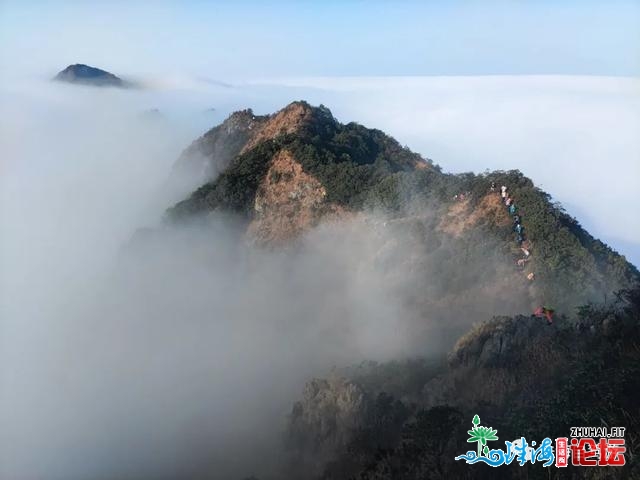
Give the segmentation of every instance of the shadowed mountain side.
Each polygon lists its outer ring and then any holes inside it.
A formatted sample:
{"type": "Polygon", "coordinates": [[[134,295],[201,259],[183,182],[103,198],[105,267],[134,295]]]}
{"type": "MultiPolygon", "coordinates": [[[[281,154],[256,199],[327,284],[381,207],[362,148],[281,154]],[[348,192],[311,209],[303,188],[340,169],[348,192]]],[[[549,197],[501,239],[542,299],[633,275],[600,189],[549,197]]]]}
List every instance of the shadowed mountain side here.
{"type": "MultiPolygon", "coordinates": [[[[307,384],[300,400],[294,404],[289,419],[288,439],[291,457],[290,472],[313,472],[314,478],[337,479],[417,480],[424,478],[497,478],[495,469],[467,465],[453,458],[473,448],[465,441],[472,417],[477,414],[488,424],[498,429],[500,442],[491,442],[491,448],[504,448],[504,441],[525,436],[528,440],[569,436],[571,426],[582,425],[607,426],[622,425],[626,426],[626,466],[606,472],[569,467],[561,478],[634,478],[640,471],[637,455],[640,445],[640,410],[634,396],[639,390],[640,356],[637,348],[640,341],[640,291],[626,291],[613,305],[583,308],[578,323],[561,317],[553,327],[546,327],[540,319],[520,316],[498,318],[478,324],[460,340],[449,355],[447,364],[418,360],[384,363],[368,363],[334,372],[328,379],[314,379],[307,384]]],[[[546,479],[549,472],[537,465],[515,465],[501,468],[499,478],[512,479],[527,478],[546,479]]]]}

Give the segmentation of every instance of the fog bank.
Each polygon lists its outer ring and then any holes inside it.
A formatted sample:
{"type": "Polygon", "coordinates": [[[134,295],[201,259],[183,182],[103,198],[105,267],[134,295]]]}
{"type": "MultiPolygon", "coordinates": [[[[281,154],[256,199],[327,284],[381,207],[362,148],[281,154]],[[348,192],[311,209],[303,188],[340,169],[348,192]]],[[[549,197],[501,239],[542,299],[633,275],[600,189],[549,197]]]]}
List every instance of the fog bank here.
{"type": "MultiPolygon", "coordinates": [[[[571,100],[551,98],[545,88],[539,99],[524,101],[521,94],[536,90],[525,83],[495,105],[509,85],[477,80],[415,80],[396,83],[393,95],[382,95],[379,80],[340,84],[347,80],[297,86],[248,84],[231,87],[198,82],[137,91],[73,87],[34,81],[2,86],[0,206],[0,425],[0,477],[9,479],[202,478],[270,477],[279,461],[279,436],[287,411],[309,376],[362,360],[379,360],[439,352],[448,347],[432,326],[448,306],[434,279],[445,275],[447,244],[429,245],[419,270],[408,255],[412,240],[393,229],[358,220],[343,226],[327,226],[311,232],[297,248],[277,251],[256,248],[242,236],[245,225],[219,215],[178,230],[160,226],[164,210],[198,184],[169,182],[172,164],[189,142],[234,110],[253,106],[257,113],[271,113],[297,97],[327,104],[341,121],[355,121],[387,131],[449,169],[520,168],[535,178],[557,167],[539,168],[534,160],[564,145],[566,161],[549,180],[583,207],[580,184],[595,179],[593,167],[571,177],[566,170],[578,158],[595,161],[581,145],[611,146],[612,158],[630,162],[638,145],[626,130],[638,117],[603,97],[600,111],[612,116],[627,112],[623,127],[603,129],[602,138],[591,134],[601,119],[582,115],[582,95],[571,100]],[[538,122],[562,102],[549,134],[533,135],[538,122]],[[404,301],[405,297],[423,305],[443,299],[441,310],[433,307],[433,317],[404,301]],[[570,117],[587,133],[574,139],[568,126],[570,117]],[[158,107],[162,116],[150,118],[143,112],[158,107]]],[[[469,324],[493,313],[518,313],[529,306],[486,296],[480,284],[451,316],[469,324]]],[[[470,276],[502,278],[498,257],[489,253],[459,264],[470,276]]],[[[603,221],[608,227],[610,192],[602,190],[603,221]]],[[[619,194],[630,202],[638,195],[628,184],[619,194]]],[[[626,228],[606,230],[623,235],[637,228],[627,217],[626,228]]]]}

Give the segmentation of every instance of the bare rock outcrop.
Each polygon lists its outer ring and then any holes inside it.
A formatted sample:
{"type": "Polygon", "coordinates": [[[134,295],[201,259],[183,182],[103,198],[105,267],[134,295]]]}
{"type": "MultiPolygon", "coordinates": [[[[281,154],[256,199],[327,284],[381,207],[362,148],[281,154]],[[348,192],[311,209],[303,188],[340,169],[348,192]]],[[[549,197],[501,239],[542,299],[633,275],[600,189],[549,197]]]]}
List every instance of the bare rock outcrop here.
{"type": "Polygon", "coordinates": [[[275,155],[268,171],[257,191],[254,204],[254,218],[248,229],[251,236],[260,243],[273,245],[288,241],[318,224],[322,219],[326,220],[330,217],[338,218],[345,213],[344,208],[326,201],[327,192],[324,186],[313,176],[303,171],[302,167],[288,150],[282,150],[275,155]]]}

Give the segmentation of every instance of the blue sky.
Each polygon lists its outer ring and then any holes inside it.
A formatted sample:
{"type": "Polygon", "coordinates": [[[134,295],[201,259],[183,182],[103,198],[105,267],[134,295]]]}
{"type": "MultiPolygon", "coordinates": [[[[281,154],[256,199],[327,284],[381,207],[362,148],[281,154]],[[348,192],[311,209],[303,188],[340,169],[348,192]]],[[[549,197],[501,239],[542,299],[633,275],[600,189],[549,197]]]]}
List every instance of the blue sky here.
{"type": "MultiPolygon", "coordinates": [[[[214,105],[220,114],[251,106],[261,113],[272,112],[291,100],[302,98],[331,106],[341,119],[381,128],[450,171],[519,168],[569,207],[588,229],[640,263],[639,224],[619,218],[616,197],[602,198],[585,192],[599,191],[599,166],[606,157],[611,167],[628,173],[622,188],[625,203],[638,204],[637,174],[640,155],[637,133],[640,117],[640,1],[574,1],[352,1],[184,1],[0,0],[0,82],[20,85],[26,76],[41,82],[71,63],[88,63],[124,76],[138,77],[161,89],[171,87],[173,102],[203,110],[214,105]],[[206,78],[232,83],[240,88],[220,91],[220,99],[193,79],[206,78]],[[396,77],[449,75],[444,80],[432,79],[410,88],[396,77]],[[289,78],[326,77],[298,88],[280,88],[289,78]],[[395,78],[383,81],[371,80],[376,86],[369,89],[361,80],[375,76],[395,78]],[[261,80],[275,89],[241,88],[261,80]],[[351,87],[335,82],[336,78],[359,77],[351,87]],[[529,75],[564,75],[553,80],[527,79],[529,75]]],[[[168,104],[162,92],[139,93],[147,108],[168,104]]],[[[44,90],[32,89],[35,99],[44,90]]]]}
{"type": "Polygon", "coordinates": [[[179,72],[229,78],[293,75],[474,75],[497,74],[555,74],[640,76],[640,1],[458,1],[438,2],[325,1],[223,2],[187,1],[179,2],[149,1],[53,1],[1,0],[0,8],[0,61],[21,70],[36,72],[45,68],[54,70],[75,62],[92,63],[120,73],[179,72]]]}

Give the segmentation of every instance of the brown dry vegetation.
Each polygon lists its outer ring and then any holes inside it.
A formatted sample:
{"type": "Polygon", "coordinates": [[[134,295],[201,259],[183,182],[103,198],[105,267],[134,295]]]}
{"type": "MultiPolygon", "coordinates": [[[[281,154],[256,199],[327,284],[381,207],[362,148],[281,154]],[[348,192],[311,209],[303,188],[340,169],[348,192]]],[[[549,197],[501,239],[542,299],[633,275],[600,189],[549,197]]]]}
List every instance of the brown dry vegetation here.
{"type": "Polygon", "coordinates": [[[326,202],[326,190],[316,178],[303,171],[302,167],[286,149],[277,153],[272,160],[270,168],[259,187],[254,201],[254,217],[249,227],[248,233],[259,243],[273,245],[285,242],[301,234],[317,224],[323,219],[329,220],[341,218],[346,213],[345,209],[337,205],[326,202]]]}
{"type": "Polygon", "coordinates": [[[499,226],[503,226],[508,225],[510,221],[509,216],[502,203],[497,195],[490,194],[483,197],[477,206],[473,207],[469,199],[453,203],[450,207],[438,226],[438,230],[449,234],[455,237],[459,237],[466,231],[472,228],[482,222],[486,222],[492,225],[499,226]]]}
{"type": "Polygon", "coordinates": [[[268,118],[268,120],[257,125],[251,137],[243,148],[241,153],[249,150],[261,142],[273,139],[279,135],[295,133],[299,128],[310,120],[312,115],[312,111],[309,105],[299,102],[294,102],[268,118]]]}

